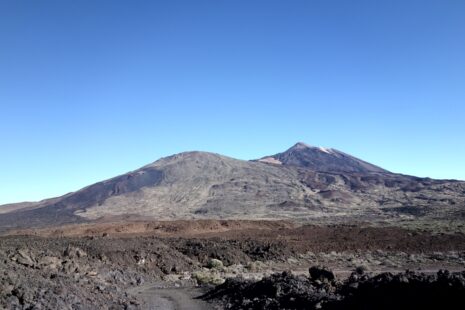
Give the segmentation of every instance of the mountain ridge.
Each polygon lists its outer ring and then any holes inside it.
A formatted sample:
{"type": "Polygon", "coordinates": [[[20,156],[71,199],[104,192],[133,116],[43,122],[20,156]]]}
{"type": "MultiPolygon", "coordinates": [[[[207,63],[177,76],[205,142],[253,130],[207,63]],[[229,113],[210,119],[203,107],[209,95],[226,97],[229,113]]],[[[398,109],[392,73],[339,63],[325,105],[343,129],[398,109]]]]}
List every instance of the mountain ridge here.
{"type": "Polygon", "coordinates": [[[36,203],[28,203],[25,208],[0,213],[0,228],[25,227],[36,227],[93,221],[108,217],[133,215],[158,219],[223,219],[289,219],[299,221],[319,219],[334,220],[355,219],[359,220],[374,219],[412,218],[429,216],[446,217],[451,215],[464,217],[462,208],[465,204],[465,182],[450,180],[436,180],[393,173],[335,149],[315,147],[302,143],[298,143],[284,152],[250,161],[240,160],[214,153],[195,151],[185,152],[164,157],[140,168],[104,181],[98,182],[71,193],[36,203]]]}

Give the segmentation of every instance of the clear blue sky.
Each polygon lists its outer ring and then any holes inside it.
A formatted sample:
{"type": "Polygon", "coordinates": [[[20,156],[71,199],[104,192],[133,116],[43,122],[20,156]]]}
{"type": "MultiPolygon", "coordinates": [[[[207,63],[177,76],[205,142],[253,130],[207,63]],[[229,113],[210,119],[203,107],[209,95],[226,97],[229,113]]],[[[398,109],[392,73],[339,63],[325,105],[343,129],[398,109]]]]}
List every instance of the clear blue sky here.
{"type": "Polygon", "coordinates": [[[321,1],[258,1],[252,0],[168,1],[64,0],[50,1],[0,0],[0,203],[40,199],[60,195],[87,185],[137,168],[164,156],[187,150],[206,150],[244,159],[251,159],[283,151],[298,141],[339,149],[395,172],[439,178],[465,178],[465,0],[321,1]]]}

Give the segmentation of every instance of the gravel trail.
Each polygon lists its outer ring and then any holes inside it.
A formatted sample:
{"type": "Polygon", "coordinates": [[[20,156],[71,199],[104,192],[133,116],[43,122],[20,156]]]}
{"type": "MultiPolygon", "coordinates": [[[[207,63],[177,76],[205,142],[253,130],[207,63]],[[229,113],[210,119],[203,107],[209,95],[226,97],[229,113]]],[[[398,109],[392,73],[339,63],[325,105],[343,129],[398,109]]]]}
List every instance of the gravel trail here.
{"type": "Polygon", "coordinates": [[[141,309],[154,310],[210,310],[215,309],[212,305],[204,301],[194,298],[203,294],[203,292],[199,289],[194,287],[165,287],[155,284],[151,284],[142,286],[130,291],[130,293],[136,296],[140,300],[144,302],[141,309]]]}

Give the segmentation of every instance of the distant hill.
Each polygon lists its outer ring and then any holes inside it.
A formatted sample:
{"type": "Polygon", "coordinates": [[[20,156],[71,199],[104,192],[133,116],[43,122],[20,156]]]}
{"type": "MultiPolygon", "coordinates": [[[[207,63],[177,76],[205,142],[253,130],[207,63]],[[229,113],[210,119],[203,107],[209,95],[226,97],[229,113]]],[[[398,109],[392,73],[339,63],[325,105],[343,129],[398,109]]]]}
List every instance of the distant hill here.
{"type": "Polygon", "coordinates": [[[334,149],[310,146],[303,143],[298,143],[284,152],[252,161],[245,161],[207,152],[188,152],[166,157],[132,172],[94,184],[64,196],[34,203],[0,206],[0,228],[4,230],[10,228],[38,227],[94,221],[109,218],[138,217],[160,219],[220,218],[237,219],[289,219],[303,222],[311,220],[334,221],[412,218],[465,218],[465,182],[450,180],[436,180],[396,174],[334,149]]]}

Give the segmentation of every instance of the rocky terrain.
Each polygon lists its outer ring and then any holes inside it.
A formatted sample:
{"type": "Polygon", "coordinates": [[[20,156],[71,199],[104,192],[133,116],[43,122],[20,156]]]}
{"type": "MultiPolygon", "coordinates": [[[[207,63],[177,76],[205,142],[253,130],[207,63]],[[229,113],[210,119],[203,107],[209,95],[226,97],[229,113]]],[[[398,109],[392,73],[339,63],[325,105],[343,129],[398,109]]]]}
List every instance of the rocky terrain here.
{"type": "Polygon", "coordinates": [[[140,217],[148,219],[288,219],[300,222],[322,222],[379,221],[396,222],[410,219],[443,220],[454,219],[463,221],[465,214],[463,207],[465,203],[465,182],[450,180],[435,180],[392,173],[337,150],[310,146],[300,142],[285,152],[253,161],[245,161],[205,152],[187,152],[164,158],[132,172],[94,184],[73,193],[35,203],[25,203],[0,206],[0,229],[5,231],[10,229],[53,226],[76,223],[86,223],[119,217],[140,217]]]}
{"type": "Polygon", "coordinates": [[[360,225],[300,226],[284,222],[260,222],[255,226],[253,221],[180,221],[144,223],[143,227],[152,227],[145,231],[122,229],[121,224],[107,224],[100,230],[98,225],[79,231],[73,226],[56,230],[39,230],[31,232],[36,235],[6,235],[0,238],[0,308],[15,309],[183,309],[192,303],[198,309],[260,309],[264,304],[272,308],[304,309],[296,303],[284,304],[285,300],[296,300],[296,293],[305,307],[319,304],[329,308],[330,302],[339,302],[335,306],[361,302],[360,295],[372,290],[371,286],[386,279],[398,283],[401,276],[386,274],[379,278],[377,274],[389,272],[395,274],[409,269],[426,275],[403,274],[410,283],[415,279],[435,284],[429,289],[436,290],[437,281],[452,283],[452,290],[446,292],[448,297],[463,289],[463,275],[442,274],[435,276],[439,269],[447,269],[454,273],[465,269],[465,236],[462,232],[448,233],[422,231],[391,227],[373,227],[360,225]],[[310,279],[307,272],[311,266],[328,266],[334,273],[338,282],[310,279]],[[350,274],[357,267],[370,275],[355,279],[350,274]],[[323,287],[326,294],[320,295],[323,287]],[[361,289],[351,291],[354,286],[361,289]],[[203,295],[203,299],[192,299],[203,295]]]}

